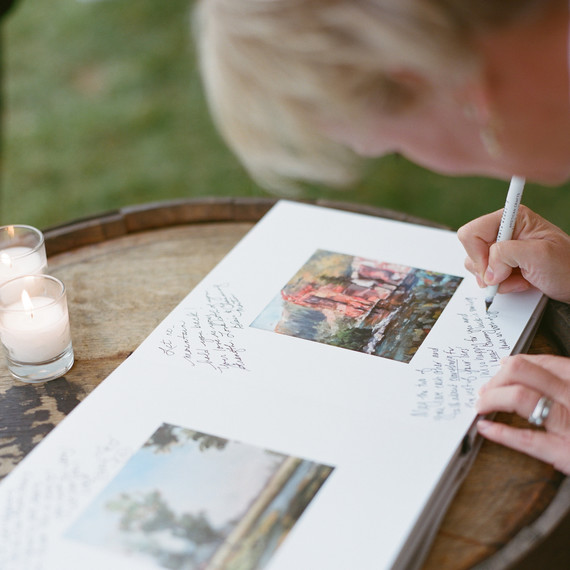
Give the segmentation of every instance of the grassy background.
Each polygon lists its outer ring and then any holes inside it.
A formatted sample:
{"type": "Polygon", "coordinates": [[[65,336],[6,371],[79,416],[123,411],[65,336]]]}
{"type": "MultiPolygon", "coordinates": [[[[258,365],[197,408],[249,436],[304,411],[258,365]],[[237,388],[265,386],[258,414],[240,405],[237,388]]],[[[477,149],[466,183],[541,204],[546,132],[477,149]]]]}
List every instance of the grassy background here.
{"type": "MultiPolygon", "coordinates": [[[[268,195],[251,181],[217,135],[208,116],[197,71],[189,23],[192,0],[21,0],[3,22],[4,92],[5,96],[0,223],[25,223],[44,228],[78,218],[90,216],[125,205],[181,197],[220,196],[263,196],[268,195]]],[[[306,197],[322,197],[370,204],[400,210],[456,227],[478,215],[502,207],[507,184],[482,178],[449,178],[425,171],[396,156],[372,162],[363,183],[346,191],[310,190],[306,197]]],[[[529,185],[525,191],[524,202],[569,232],[570,185],[556,189],[529,185]]]]}

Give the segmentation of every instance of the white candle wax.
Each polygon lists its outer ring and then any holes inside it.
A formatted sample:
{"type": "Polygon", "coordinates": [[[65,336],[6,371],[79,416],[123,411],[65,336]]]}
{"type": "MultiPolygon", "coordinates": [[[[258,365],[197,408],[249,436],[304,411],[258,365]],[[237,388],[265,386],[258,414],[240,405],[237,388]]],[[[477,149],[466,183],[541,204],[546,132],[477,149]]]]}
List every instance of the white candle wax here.
{"type": "Polygon", "coordinates": [[[45,260],[39,251],[35,251],[31,248],[23,246],[13,246],[0,250],[0,285],[7,280],[27,274],[34,274],[43,273],[47,264],[45,260]]]}
{"type": "Polygon", "coordinates": [[[22,302],[17,302],[8,306],[2,317],[0,325],[0,334],[2,342],[12,359],[24,363],[38,363],[50,360],[60,355],[69,345],[71,341],[68,313],[65,306],[62,306],[49,297],[35,296],[30,299],[33,309],[25,308],[22,302]]]}

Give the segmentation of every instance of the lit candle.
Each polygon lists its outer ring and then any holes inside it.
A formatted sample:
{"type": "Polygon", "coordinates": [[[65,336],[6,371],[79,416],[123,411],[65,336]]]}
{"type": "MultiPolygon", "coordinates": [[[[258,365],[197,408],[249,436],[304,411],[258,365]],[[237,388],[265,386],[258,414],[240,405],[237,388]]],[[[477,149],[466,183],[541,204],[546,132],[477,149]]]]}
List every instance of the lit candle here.
{"type": "Polygon", "coordinates": [[[12,358],[20,362],[31,363],[44,362],[57,357],[66,349],[70,341],[70,332],[68,315],[59,304],[49,297],[41,296],[30,297],[26,290],[23,290],[21,300],[6,307],[2,321],[2,342],[12,358]]]}
{"type": "Polygon", "coordinates": [[[43,273],[46,269],[47,263],[43,234],[38,230],[30,226],[17,225],[0,227],[0,285],[8,280],[22,275],[43,273]]]}
{"type": "Polygon", "coordinates": [[[52,276],[41,276],[26,276],[11,280],[0,287],[0,339],[6,352],[9,370],[16,377],[25,381],[36,382],[59,377],[69,369],[73,363],[69,319],[64,285],[52,276]]]}

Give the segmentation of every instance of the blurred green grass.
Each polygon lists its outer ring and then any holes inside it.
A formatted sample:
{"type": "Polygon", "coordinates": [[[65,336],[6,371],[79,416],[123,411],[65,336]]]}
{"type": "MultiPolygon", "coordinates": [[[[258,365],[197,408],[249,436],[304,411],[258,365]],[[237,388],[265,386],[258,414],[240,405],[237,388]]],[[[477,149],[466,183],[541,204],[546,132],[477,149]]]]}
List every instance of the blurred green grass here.
{"type": "MultiPolygon", "coordinates": [[[[0,223],[25,223],[44,228],[131,204],[185,197],[222,196],[264,196],[268,194],[253,183],[217,135],[207,111],[198,74],[190,29],[191,0],[21,0],[3,23],[4,90],[5,98],[0,223]]],[[[306,196],[364,203],[398,210],[439,222],[454,228],[481,214],[502,207],[507,183],[481,178],[451,178],[431,173],[398,157],[392,156],[372,162],[363,182],[348,190],[309,189],[306,196]]],[[[569,232],[570,185],[552,189],[529,184],[523,202],[569,232]]]]}

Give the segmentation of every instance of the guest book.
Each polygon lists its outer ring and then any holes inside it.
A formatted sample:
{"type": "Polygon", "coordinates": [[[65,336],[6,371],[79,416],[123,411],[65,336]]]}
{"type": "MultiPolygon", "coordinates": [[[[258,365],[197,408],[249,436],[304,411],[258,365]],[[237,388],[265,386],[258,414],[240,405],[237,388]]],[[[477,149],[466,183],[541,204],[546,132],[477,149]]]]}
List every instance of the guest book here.
{"type": "Polygon", "coordinates": [[[266,569],[270,570],[319,569],[411,568],[420,565],[447,506],[477,452],[474,405],[478,389],[498,370],[500,358],[517,351],[530,339],[545,301],[537,291],[497,296],[489,312],[474,278],[463,269],[464,251],[453,232],[297,203],[280,201],[111,375],[38,445],[0,485],[0,567],[4,569],[266,569]]]}

